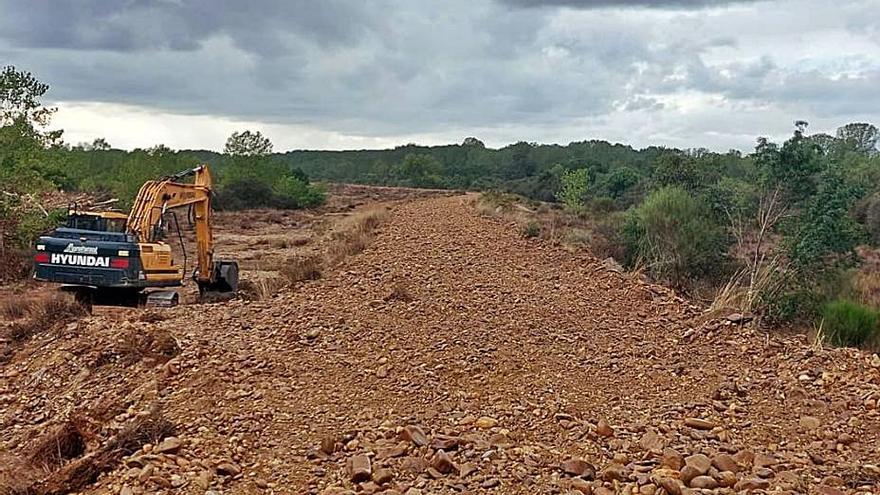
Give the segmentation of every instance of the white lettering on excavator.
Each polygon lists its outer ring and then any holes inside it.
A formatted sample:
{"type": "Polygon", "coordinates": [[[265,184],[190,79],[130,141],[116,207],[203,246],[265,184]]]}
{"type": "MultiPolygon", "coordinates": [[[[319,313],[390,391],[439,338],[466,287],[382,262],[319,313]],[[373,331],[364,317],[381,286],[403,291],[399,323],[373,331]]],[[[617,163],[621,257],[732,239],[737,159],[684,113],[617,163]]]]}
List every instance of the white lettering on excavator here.
{"type": "Polygon", "coordinates": [[[98,248],[91,246],[80,246],[70,243],[64,250],[65,253],[80,254],[89,254],[94,255],[98,254],[98,248]]]}
{"type": "Polygon", "coordinates": [[[80,255],[63,254],[53,253],[51,256],[51,263],[56,264],[77,265],[95,267],[110,267],[110,257],[104,257],[80,255]]]}

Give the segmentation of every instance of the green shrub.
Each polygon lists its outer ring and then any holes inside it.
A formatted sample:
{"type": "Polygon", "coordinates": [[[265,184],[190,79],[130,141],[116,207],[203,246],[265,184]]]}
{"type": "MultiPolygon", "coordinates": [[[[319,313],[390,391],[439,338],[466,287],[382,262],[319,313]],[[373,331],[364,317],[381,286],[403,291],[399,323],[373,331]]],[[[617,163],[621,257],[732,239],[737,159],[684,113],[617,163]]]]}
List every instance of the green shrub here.
{"type": "Polygon", "coordinates": [[[822,327],[829,342],[837,346],[861,347],[869,343],[877,337],[880,320],[880,313],[864,305],[844,300],[838,300],[825,305],[822,312],[823,318],[822,327]]]}
{"type": "Polygon", "coordinates": [[[268,207],[273,194],[272,188],[266,183],[255,178],[238,178],[222,186],[217,196],[217,200],[216,204],[218,209],[233,210],[238,210],[250,208],[268,207]]]}
{"type": "Polygon", "coordinates": [[[283,209],[287,209],[308,208],[317,206],[323,203],[325,199],[324,193],[306,182],[295,176],[291,175],[280,179],[276,182],[272,189],[272,206],[283,209]]]}
{"type": "Polygon", "coordinates": [[[522,237],[527,238],[534,238],[539,236],[541,232],[541,227],[539,223],[535,221],[531,221],[521,227],[521,233],[522,237]]]}
{"type": "Polygon", "coordinates": [[[677,186],[663,188],[651,193],[640,206],[632,210],[622,232],[623,241],[627,246],[626,262],[631,266],[640,261],[644,263],[654,278],[681,287],[688,286],[696,279],[711,278],[720,274],[725,264],[729,241],[723,229],[715,222],[709,209],[685,190],[677,186]]]}
{"type": "Polygon", "coordinates": [[[217,205],[218,209],[235,210],[251,208],[268,208],[293,209],[314,207],[323,203],[325,199],[324,192],[292,175],[279,178],[273,186],[258,177],[242,177],[231,180],[222,187],[218,196],[217,205]]]}
{"type": "Polygon", "coordinates": [[[563,173],[560,179],[562,184],[562,189],[557,193],[556,198],[566,206],[571,211],[577,213],[581,212],[584,208],[585,198],[589,188],[589,179],[588,170],[584,168],[573,170],[569,170],[563,173]]]}

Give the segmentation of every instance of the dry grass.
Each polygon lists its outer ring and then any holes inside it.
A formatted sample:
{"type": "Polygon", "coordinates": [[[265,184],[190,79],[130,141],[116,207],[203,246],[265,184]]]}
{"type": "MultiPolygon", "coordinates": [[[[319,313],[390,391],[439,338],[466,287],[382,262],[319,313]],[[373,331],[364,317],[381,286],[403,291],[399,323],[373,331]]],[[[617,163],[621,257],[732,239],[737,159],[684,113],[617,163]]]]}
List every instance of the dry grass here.
{"type": "Polygon", "coordinates": [[[289,285],[287,281],[282,275],[272,275],[262,276],[241,280],[239,284],[239,296],[251,300],[264,300],[272,297],[285,287],[289,285]]]}
{"type": "Polygon", "coordinates": [[[30,338],[37,333],[47,330],[59,323],[64,322],[86,315],[87,311],[68,294],[59,292],[53,292],[28,304],[25,316],[9,326],[2,337],[14,343],[20,343],[30,338]]]}
{"type": "Polygon", "coordinates": [[[311,255],[309,256],[297,256],[290,258],[279,268],[279,272],[290,284],[294,284],[305,281],[318,279],[322,277],[323,261],[320,256],[311,255]]]}
{"type": "Polygon", "coordinates": [[[134,453],[145,443],[155,443],[168,436],[174,434],[175,428],[162,414],[159,406],[154,406],[148,413],[137,417],[107,442],[97,449],[72,460],[51,474],[37,486],[30,486],[28,493],[43,495],[61,495],[79,491],[96,480],[100,474],[114,468],[124,456],[134,453]]]}
{"type": "Polygon", "coordinates": [[[88,430],[86,421],[80,417],[76,417],[56,426],[40,437],[30,449],[29,463],[47,472],[53,471],[61,467],[65,462],[83,455],[86,449],[87,438],[91,436],[88,430]]]}
{"type": "Polygon", "coordinates": [[[852,288],[858,301],[866,305],[876,308],[880,308],[880,273],[873,271],[863,271],[856,272],[852,279],[852,288]]]}
{"type": "Polygon", "coordinates": [[[27,315],[30,304],[30,302],[21,298],[10,298],[0,303],[0,316],[9,321],[20,319],[27,315]]]}
{"type": "Polygon", "coordinates": [[[333,234],[330,244],[327,249],[327,255],[331,264],[335,264],[347,257],[362,253],[374,236],[374,231],[388,218],[388,209],[381,208],[366,210],[355,214],[345,220],[341,228],[333,234]]]}
{"type": "Polygon", "coordinates": [[[159,328],[130,328],[123,335],[119,344],[115,350],[124,364],[131,364],[146,358],[152,358],[164,363],[180,353],[180,347],[177,341],[169,331],[159,328]]]}

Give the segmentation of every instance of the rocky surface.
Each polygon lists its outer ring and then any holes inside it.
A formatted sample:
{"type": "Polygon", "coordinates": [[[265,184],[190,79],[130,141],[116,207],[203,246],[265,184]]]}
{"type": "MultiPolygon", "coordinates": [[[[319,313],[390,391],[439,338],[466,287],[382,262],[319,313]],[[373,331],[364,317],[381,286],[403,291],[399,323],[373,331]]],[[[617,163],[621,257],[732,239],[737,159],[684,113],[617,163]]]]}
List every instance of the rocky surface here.
{"type": "Polygon", "coordinates": [[[742,316],[700,323],[700,311],[668,290],[616,271],[586,254],[574,254],[541,240],[522,239],[511,225],[475,213],[470,195],[409,201],[395,207],[371,246],[318,279],[281,292],[272,299],[183,306],[163,311],[104,313],[40,334],[0,369],[0,460],[26,458],[48,429],[76,418],[89,451],[157,405],[174,428],[121,455],[117,463],[84,490],[88,493],[218,493],[378,493],[393,494],[472,493],[672,494],[687,493],[875,493],[880,491],[880,357],[854,350],[816,348],[800,337],[776,337],[755,331],[742,316]]]}

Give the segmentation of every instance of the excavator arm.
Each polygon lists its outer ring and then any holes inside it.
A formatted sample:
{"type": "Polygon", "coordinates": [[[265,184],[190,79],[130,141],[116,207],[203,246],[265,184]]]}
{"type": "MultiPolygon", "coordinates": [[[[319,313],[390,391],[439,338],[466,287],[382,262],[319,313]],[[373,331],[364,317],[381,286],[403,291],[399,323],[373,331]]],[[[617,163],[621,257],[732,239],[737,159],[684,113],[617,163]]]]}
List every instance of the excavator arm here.
{"type": "Polygon", "coordinates": [[[201,292],[236,292],[238,279],[238,268],[236,262],[219,262],[214,259],[212,215],[211,201],[212,197],[212,178],[208,165],[202,165],[193,169],[154,181],[148,181],[140,189],[128,218],[127,228],[130,233],[136,236],[140,243],[148,244],[156,242],[157,233],[162,229],[163,217],[167,210],[191,205],[194,211],[198,265],[194,277],[201,292]],[[191,176],[195,178],[192,183],[184,183],[180,181],[191,176]]]}

